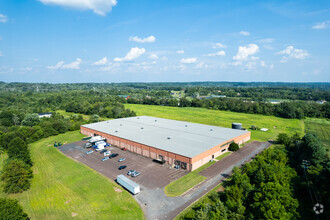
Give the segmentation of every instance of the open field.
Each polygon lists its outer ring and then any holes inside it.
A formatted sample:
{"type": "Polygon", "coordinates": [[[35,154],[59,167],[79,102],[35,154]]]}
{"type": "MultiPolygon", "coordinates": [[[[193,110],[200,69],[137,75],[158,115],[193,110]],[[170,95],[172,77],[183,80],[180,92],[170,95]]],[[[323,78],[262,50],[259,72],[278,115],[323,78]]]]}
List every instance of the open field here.
{"type": "Polygon", "coordinates": [[[34,176],[31,189],[21,194],[10,195],[7,197],[18,199],[24,209],[32,219],[68,219],[74,216],[78,219],[144,219],[144,214],[138,204],[126,190],[119,189],[122,188],[112,181],[86,166],[67,157],[58,151],[53,145],[54,141],[65,143],[79,140],[83,137],[78,131],[74,131],[40,140],[30,145],[31,155],[34,162],[33,170],[34,176]]]}
{"type": "MultiPolygon", "coordinates": [[[[172,197],[178,196],[184,193],[206,179],[206,177],[199,175],[200,172],[207,168],[215,163],[216,163],[216,161],[212,161],[187,174],[179,179],[173,182],[172,182],[164,188],[165,194],[172,197]]],[[[231,152],[226,152],[215,159],[219,160],[231,154],[231,152]]]]}
{"type": "Polygon", "coordinates": [[[304,120],[305,124],[305,132],[310,132],[316,134],[328,151],[329,153],[330,147],[330,121],[326,119],[310,118],[308,118],[304,120]]]}
{"type": "MultiPolygon", "coordinates": [[[[71,118],[69,117],[74,114],[81,115],[82,115],[83,119],[87,121],[90,119],[90,116],[88,115],[78,113],[68,112],[67,112],[63,110],[57,110],[56,112],[64,116],[65,117],[71,118]]],[[[99,119],[100,121],[109,120],[109,118],[101,117],[99,119]]]]}
{"type": "Polygon", "coordinates": [[[137,113],[137,115],[144,115],[192,122],[211,125],[231,128],[231,122],[241,122],[244,128],[249,128],[254,125],[260,128],[268,128],[268,132],[258,131],[251,131],[251,137],[253,140],[264,141],[275,139],[279,133],[284,133],[293,134],[296,132],[302,135],[304,132],[304,123],[302,120],[294,119],[287,119],[270,116],[232,112],[226,111],[212,110],[201,108],[185,108],[162,106],[147,105],[125,104],[125,107],[129,108],[137,113]]]}

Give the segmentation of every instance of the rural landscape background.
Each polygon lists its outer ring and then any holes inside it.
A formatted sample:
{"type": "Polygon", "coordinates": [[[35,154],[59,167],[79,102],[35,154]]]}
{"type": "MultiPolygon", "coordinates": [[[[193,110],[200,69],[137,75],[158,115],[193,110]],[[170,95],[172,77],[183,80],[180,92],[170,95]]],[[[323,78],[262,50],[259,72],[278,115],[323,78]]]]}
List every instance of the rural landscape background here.
{"type": "MultiPolygon", "coordinates": [[[[58,0],[2,0],[0,6],[0,214],[3,219],[238,219],[329,219],[330,145],[330,65],[330,1],[324,1],[182,1],[58,0]],[[79,132],[82,125],[109,120],[143,115],[228,128],[232,128],[232,123],[241,123],[244,130],[251,131],[251,140],[238,146],[230,144],[229,151],[191,172],[176,169],[165,164],[158,166],[181,174],[163,186],[148,191],[152,196],[161,195],[151,204],[143,201],[145,194],[133,195],[102,171],[80,160],[87,157],[85,150],[78,159],[63,150],[66,145],[87,138],[79,132]]],[[[141,180],[150,174],[144,171],[136,180],[141,180]]]]}

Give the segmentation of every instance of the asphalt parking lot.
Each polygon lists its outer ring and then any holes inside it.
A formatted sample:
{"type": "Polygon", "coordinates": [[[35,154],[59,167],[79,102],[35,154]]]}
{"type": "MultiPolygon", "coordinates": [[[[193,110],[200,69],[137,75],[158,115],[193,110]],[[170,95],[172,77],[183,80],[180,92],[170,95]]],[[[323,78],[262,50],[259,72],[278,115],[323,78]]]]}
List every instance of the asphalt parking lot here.
{"type": "Polygon", "coordinates": [[[102,162],[101,159],[105,156],[95,151],[91,154],[86,154],[87,150],[88,151],[92,149],[86,149],[83,147],[86,141],[79,141],[72,143],[68,144],[58,147],[59,150],[68,156],[86,165],[108,177],[114,180],[116,179],[117,175],[123,174],[131,179],[137,183],[141,185],[141,192],[144,188],[151,189],[163,188],[171,182],[183,176],[189,172],[181,169],[179,170],[172,168],[165,164],[163,165],[153,162],[152,159],[128,151],[124,151],[119,148],[115,147],[110,147],[104,148],[111,151],[111,153],[118,153],[118,156],[107,160],[102,162]],[[142,173],[140,175],[134,178],[126,175],[129,170],[135,170],[142,173]],[[127,167],[122,170],[118,170],[119,165],[126,165],[127,167]],[[126,161],[118,162],[119,158],[126,157],[126,161]]]}

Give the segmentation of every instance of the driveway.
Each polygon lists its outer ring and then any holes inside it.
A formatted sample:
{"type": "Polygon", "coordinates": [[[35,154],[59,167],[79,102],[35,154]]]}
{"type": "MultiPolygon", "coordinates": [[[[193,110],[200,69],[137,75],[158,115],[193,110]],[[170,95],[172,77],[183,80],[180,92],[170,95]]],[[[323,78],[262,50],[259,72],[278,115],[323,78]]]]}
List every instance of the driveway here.
{"type": "Polygon", "coordinates": [[[117,175],[126,173],[129,169],[134,169],[140,171],[141,175],[135,178],[130,178],[141,185],[141,192],[134,197],[139,203],[148,219],[172,219],[190,205],[208,192],[220,183],[230,174],[234,166],[238,167],[249,161],[258,154],[271,145],[269,142],[259,142],[255,141],[245,145],[244,147],[219,161],[199,173],[207,178],[206,180],[181,196],[175,197],[167,197],[164,192],[164,187],[173,181],[187,174],[187,171],[173,169],[166,165],[162,165],[155,163],[150,159],[127,151],[123,151],[115,147],[109,149],[114,153],[119,153],[118,157],[102,162],[103,155],[97,152],[88,155],[84,154],[87,150],[82,147],[86,143],[82,141],[60,146],[59,148],[62,152],[68,156],[85,164],[111,179],[115,180],[117,175]],[[122,164],[129,166],[123,171],[119,171],[118,166],[122,164]],[[126,161],[122,162],[118,162],[119,157],[125,157],[126,161]]]}

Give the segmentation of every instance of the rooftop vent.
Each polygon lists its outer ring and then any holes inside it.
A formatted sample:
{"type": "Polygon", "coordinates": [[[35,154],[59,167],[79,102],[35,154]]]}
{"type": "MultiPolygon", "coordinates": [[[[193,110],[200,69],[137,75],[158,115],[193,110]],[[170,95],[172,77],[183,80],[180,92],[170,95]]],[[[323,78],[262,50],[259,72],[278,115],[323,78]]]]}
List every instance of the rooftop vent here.
{"type": "Polygon", "coordinates": [[[122,126],[122,124],[119,125],[122,126]]]}
{"type": "Polygon", "coordinates": [[[116,134],[118,131],[119,130],[115,130],[116,134]]]}
{"type": "Polygon", "coordinates": [[[185,127],[188,127],[188,125],[185,125],[185,127]]]}
{"type": "Polygon", "coordinates": [[[213,131],[213,129],[210,129],[210,131],[213,131]]]}
{"type": "Polygon", "coordinates": [[[141,129],[144,129],[142,126],[141,129]]]}
{"type": "Polygon", "coordinates": [[[167,139],[171,139],[171,137],[167,137],[167,139]]]}
{"type": "Polygon", "coordinates": [[[157,122],[157,120],[154,121],[157,122]]]}
{"type": "Polygon", "coordinates": [[[140,119],[138,116],[137,119],[140,119]]]}

